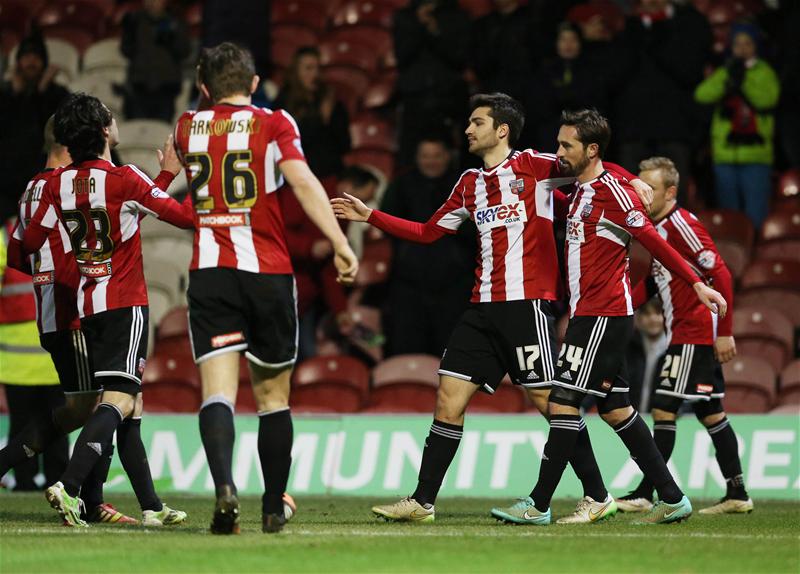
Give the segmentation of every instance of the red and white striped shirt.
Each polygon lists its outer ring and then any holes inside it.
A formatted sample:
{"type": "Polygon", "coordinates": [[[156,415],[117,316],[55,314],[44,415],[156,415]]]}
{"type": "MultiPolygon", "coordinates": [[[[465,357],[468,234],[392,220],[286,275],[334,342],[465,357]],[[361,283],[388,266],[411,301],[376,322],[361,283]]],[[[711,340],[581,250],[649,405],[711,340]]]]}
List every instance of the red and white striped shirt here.
{"type": "Polygon", "coordinates": [[[60,223],[67,229],[80,276],[77,304],[81,318],[108,310],[148,304],[147,291],[143,273],[139,227],[139,220],[149,213],[178,227],[193,228],[189,204],[182,206],[162,190],[171,183],[172,175],[163,171],[159,177],[162,188],[132,164],[119,167],[99,158],[55,171],[45,185],[40,204],[24,236],[23,245],[25,252],[30,253],[39,249],[52,229],[56,229],[60,223]]]}
{"type": "Polygon", "coordinates": [[[298,128],[292,117],[285,110],[272,111],[250,105],[219,104],[202,111],[188,111],[179,118],[175,131],[176,146],[184,162],[194,204],[196,229],[191,269],[226,267],[257,273],[287,274],[293,272],[284,235],[283,219],[275,192],[284,184],[278,165],[285,160],[304,160],[298,128]]]}
{"type": "MultiPolygon", "coordinates": [[[[732,335],[733,291],[731,275],[710,236],[700,221],[688,211],[677,206],[662,220],[656,224],[657,231],[692,267],[695,272],[721,293],[728,303],[728,314],[717,324],[717,316],[699,302],[692,287],[672,274],[655,258],[651,267],[651,277],[663,303],[666,333],[671,344],[689,344],[712,345],[718,331],[720,336],[732,335]]],[[[634,307],[641,305],[655,289],[648,289],[647,281],[641,281],[634,290],[634,307]]]]}
{"type": "Polygon", "coordinates": [[[407,223],[374,209],[369,221],[384,230],[402,238],[428,243],[447,233],[454,233],[466,219],[473,219],[478,230],[479,252],[472,303],[532,299],[556,300],[559,295],[560,278],[553,228],[553,193],[556,188],[573,182],[574,178],[559,174],[556,156],[527,150],[513,152],[501,164],[491,169],[471,169],[463,173],[448,199],[425,225],[412,226],[409,233],[402,230],[407,223]]]}
{"type": "MultiPolygon", "coordinates": [[[[73,330],[81,327],[77,307],[77,294],[80,278],[67,230],[59,220],[49,233],[42,247],[29,258],[36,302],[37,325],[41,334],[65,330],[73,330]]],[[[28,184],[19,204],[19,219],[13,235],[15,240],[22,242],[26,228],[37,210],[47,182],[56,171],[49,168],[36,175],[28,184]]]]}
{"type": "Polygon", "coordinates": [[[652,253],[686,283],[691,284],[698,280],[680,256],[658,234],[647,216],[639,198],[628,182],[605,170],[599,177],[583,184],[578,184],[570,204],[565,245],[571,316],[628,316],[634,314],[629,272],[628,250],[631,237],[635,237],[652,253]]]}

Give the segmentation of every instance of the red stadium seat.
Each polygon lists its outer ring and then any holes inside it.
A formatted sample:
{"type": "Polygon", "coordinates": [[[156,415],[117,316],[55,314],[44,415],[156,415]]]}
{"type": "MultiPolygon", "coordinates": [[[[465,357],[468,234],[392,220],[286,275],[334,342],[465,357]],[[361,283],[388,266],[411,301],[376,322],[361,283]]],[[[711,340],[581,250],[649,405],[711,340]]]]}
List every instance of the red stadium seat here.
{"type": "Polygon", "coordinates": [[[369,391],[369,371],[363,363],[351,357],[340,356],[338,357],[315,357],[302,362],[296,369],[293,376],[291,397],[290,401],[293,409],[298,412],[357,412],[365,401],[369,391]]]}
{"type": "Polygon", "coordinates": [[[191,354],[179,353],[175,354],[159,353],[148,359],[142,380],[144,395],[144,409],[149,412],[197,412],[201,402],[200,382],[199,373],[193,361],[191,354]]]}
{"type": "Polygon", "coordinates": [[[800,239],[800,207],[793,209],[784,209],[771,213],[765,220],[761,230],[761,240],[765,241],[795,239],[800,239]]]}
{"type": "Polygon", "coordinates": [[[390,74],[378,80],[370,85],[363,97],[363,104],[366,109],[375,109],[382,108],[388,105],[392,100],[394,93],[396,78],[394,74],[390,74]]]}
{"type": "Polygon", "coordinates": [[[790,320],[795,328],[800,328],[800,292],[791,290],[767,287],[763,288],[750,290],[744,293],[736,294],[734,302],[734,308],[743,307],[753,307],[766,306],[777,310],[790,320]]]}
{"type": "Polygon", "coordinates": [[[387,151],[363,149],[352,151],[345,155],[343,159],[346,165],[363,165],[372,167],[381,172],[386,179],[390,179],[394,174],[394,153],[387,151]]]}
{"type": "Polygon", "coordinates": [[[113,4],[100,3],[89,0],[63,0],[58,2],[49,3],[40,9],[36,17],[37,24],[45,30],[45,36],[48,28],[56,26],[71,27],[82,30],[97,39],[104,36],[106,25],[106,21],[113,11],[113,4]]]}
{"type": "Polygon", "coordinates": [[[794,329],[790,320],[786,318],[782,312],[773,308],[761,305],[757,307],[739,307],[734,311],[733,324],[733,329],[736,340],[738,353],[747,356],[760,357],[770,363],[776,371],[780,371],[793,355],[794,337],[794,329]]]}
{"type": "Polygon", "coordinates": [[[378,284],[385,282],[391,269],[392,251],[392,246],[390,238],[377,241],[369,242],[364,245],[364,249],[358,272],[354,282],[354,287],[363,287],[378,284]]]}
{"type": "Polygon", "coordinates": [[[492,0],[459,0],[458,3],[461,9],[465,11],[472,20],[476,19],[486,15],[493,11],[494,7],[493,6],[492,0]]]}
{"type": "Polygon", "coordinates": [[[469,414],[484,413],[515,413],[524,412],[526,407],[526,396],[522,387],[516,386],[512,384],[505,378],[493,395],[480,391],[476,393],[472,398],[467,409],[469,414]]]}
{"type": "Polygon", "coordinates": [[[153,351],[153,355],[157,354],[164,356],[185,356],[192,357],[192,350],[190,338],[189,338],[188,334],[185,336],[174,336],[159,340],[155,345],[153,351]]]}
{"type": "Polygon", "coordinates": [[[741,278],[741,289],[746,290],[767,287],[788,289],[800,291],[800,262],[787,260],[770,259],[751,262],[746,269],[741,278]]]}
{"type": "Polygon", "coordinates": [[[796,200],[800,199],[800,169],[794,168],[786,171],[780,177],[776,191],[778,199],[791,199],[796,200]]]}
{"type": "Polygon", "coordinates": [[[352,118],[359,109],[361,104],[361,99],[369,84],[369,78],[367,74],[361,70],[355,68],[339,66],[329,66],[323,69],[322,74],[326,83],[333,88],[335,97],[343,102],[352,118]]]}
{"type": "Polygon", "coordinates": [[[358,45],[368,46],[375,54],[379,58],[393,50],[393,41],[391,33],[386,29],[373,26],[357,25],[359,26],[347,26],[333,29],[323,38],[327,42],[336,43],[341,42],[352,43],[358,45]]]}
{"type": "Polygon", "coordinates": [[[159,341],[169,338],[176,337],[189,337],[188,310],[186,306],[181,306],[172,309],[166,314],[162,318],[157,327],[156,338],[159,341]]]}
{"type": "Polygon", "coordinates": [[[781,370],[778,400],[778,404],[785,405],[789,404],[800,405],[800,359],[796,359],[790,363],[781,370]]]}
{"type": "Polygon", "coordinates": [[[323,41],[319,46],[321,57],[321,63],[325,66],[341,66],[354,68],[362,71],[369,75],[373,74],[377,68],[378,62],[381,55],[375,52],[370,45],[352,40],[333,40],[331,41],[323,41]]]}
{"type": "Polygon", "coordinates": [[[299,48],[309,46],[315,46],[318,42],[318,34],[314,29],[307,26],[294,24],[273,25],[270,32],[271,50],[271,56],[273,64],[285,68],[289,66],[295,53],[299,48]]]}
{"type": "Polygon", "coordinates": [[[357,1],[351,0],[342,4],[333,11],[332,23],[336,26],[369,25],[390,28],[392,25],[393,18],[396,7],[384,0],[365,0],[357,1]]]}
{"type": "Polygon", "coordinates": [[[785,240],[775,240],[758,246],[756,255],[758,259],[781,259],[792,260],[800,262],[800,239],[787,239],[785,240]]]}
{"type": "Polygon", "coordinates": [[[439,357],[428,355],[411,354],[392,357],[377,365],[373,372],[374,382],[366,412],[432,412],[436,399],[438,380],[439,357]]]}
{"type": "Polygon", "coordinates": [[[272,2],[271,11],[271,24],[295,24],[307,26],[321,32],[327,27],[328,15],[323,4],[318,2],[298,0],[293,0],[288,2],[278,1],[272,2]]]}
{"type": "Polygon", "coordinates": [[[759,413],[768,412],[774,403],[775,395],[775,372],[772,366],[766,361],[757,357],[739,356],[723,365],[723,370],[726,383],[726,394],[724,399],[726,411],[733,413],[759,413]]]}
{"type": "Polygon", "coordinates": [[[749,254],[755,238],[755,232],[752,224],[747,216],[743,213],[738,211],[721,209],[709,210],[698,213],[697,216],[709,232],[714,240],[727,240],[735,242],[744,247],[749,254]]]}
{"type": "Polygon", "coordinates": [[[25,35],[29,30],[31,20],[33,15],[40,7],[41,3],[34,2],[26,0],[2,0],[0,3],[0,30],[5,34],[9,32],[13,32],[18,35],[25,35]]]}
{"type": "Polygon", "coordinates": [[[363,116],[351,122],[350,127],[350,132],[353,149],[374,149],[392,152],[396,150],[395,134],[391,125],[386,121],[370,116],[363,116]]]}
{"type": "Polygon", "coordinates": [[[798,398],[798,402],[793,402],[785,404],[781,404],[770,411],[770,414],[785,415],[794,415],[800,417],[800,398],[798,398]]]}
{"type": "Polygon", "coordinates": [[[737,279],[741,276],[749,261],[748,250],[739,244],[735,242],[727,240],[717,240],[715,244],[724,262],[725,262],[734,278],[737,279]]]}

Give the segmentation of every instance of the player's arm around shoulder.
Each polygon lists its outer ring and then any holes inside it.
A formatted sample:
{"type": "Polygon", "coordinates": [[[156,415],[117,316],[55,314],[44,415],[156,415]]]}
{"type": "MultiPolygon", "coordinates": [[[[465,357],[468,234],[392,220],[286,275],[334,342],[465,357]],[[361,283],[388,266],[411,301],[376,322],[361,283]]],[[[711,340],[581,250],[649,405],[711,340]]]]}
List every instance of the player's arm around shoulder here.
{"type": "Polygon", "coordinates": [[[345,284],[352,283],[358,270],[358,261],[336,219],[324,189],[305,161],[298,159],[287,159],[280,163],[281,171],[293,190],[303,210],[322,232],[334,247],[334,261],[338,274],[338,281],[345,284]]]}

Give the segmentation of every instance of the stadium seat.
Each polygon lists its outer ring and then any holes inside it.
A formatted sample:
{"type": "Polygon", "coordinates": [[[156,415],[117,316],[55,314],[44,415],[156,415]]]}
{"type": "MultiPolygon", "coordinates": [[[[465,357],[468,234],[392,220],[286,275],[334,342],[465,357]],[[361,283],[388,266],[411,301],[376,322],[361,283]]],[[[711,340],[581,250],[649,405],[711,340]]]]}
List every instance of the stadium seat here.
{"type": "Polygon", "coordinates": [[[155,120],[137,119],[119,123],[120,141],[118,150],[138,149],[152,152],[155,158],[155,150],[162,147],[168,135],[172,132],[173,126],[165,122],[155,120]]]}
{"type": "Polygon", "coordinates": [[[740,356],[723,365],[723,370],[726,383],[725,397],[724,402],[726,411],[733,413],[767,413],[775,401],[775,369],[766,361],[758,357],[740,356]]]}
{"type": "Polygon", "coordinates": [[[193,413],[199,410],[201,398],[199,373],[192,359],[192,355],[158,353],[148,358],[142,381],[144,396],[144,410],[150,412],[176,412],[193,413]]]}
{"type": "Polygon", "coordinates": [[[507,378],[503,380],[494,394],[490,394],[480,391],[475,394],[471,400],[467,409],[469,414],[484,413],[519,413],[525,411],[526,403],[526,396],[523,388],[513,385],[507,378]]]}
{"type": "Polygon", "coordinates": [[[77,49],[80,54],[83,54],[86,49],[94,43],[95,37],[82,29],[71,26],[54,26],[46,29],[45,34],[47,39],[57,39],[68,43],[77,49]]]}
{"type": "Polygon", "coordinates": [[[761,231],[761,241],[767,241],[793,239],[800,239],[800,206],[793,209],[786,208],[770,213],[764,222],[761,231]]]}
{"type": "Polygon", "coordinates": [[[121,73],[123,77],[126,72],[128,63],[126,59],[120,51],[120,42],[119,38],[107,38],[94,43],[87,48],[83,55],[82,69],[84,73],[96,73],[110,76],[116,79],[121,73]]]}
{"type": "Polygon", "coordinates": [[[164,356],[187,356],[192,357],[191,339],[188,335],[181,337],[170,337],[159,340],[157,345],[154,350],[154,354],[158,354],[164,356]]]}
{"type": "Polygon", "coordinates": [[[386,29],[367,25],[358,25],[356,26],[347,26],[335,28],[326,34],[324,40],[333,43],[342,42],[369,47],[374,54],[379,59],[393,50],[393,41],[391,32],[386,29]]]}
{"type": "Polygon", "coordinates": [[[396,151],[396,143],[394,130],[389,123],[376,117],[364,115],[353,120],[350,125],[350,131],[352,146],[353,149],[375,149],[383,151],[392,152],[396,151]]]}
{"type": "Polygon", "coordinates": [[[800,359],[795,359],[783,368],[781,372],[778,397],[778,404],[782,405],[791,404],[796,405],[800,404],[800,359]]]}
{"type": "Polygon", "coordinates": [[[369,25],[382,27],[387,29],[391,28],[395,10],[398,8],[385,0],[350,0],[340,5],[333,11],[332,20],[333,25],[338,27],[342,26],[369,25]]]}
{"type": "Polygon", "coordinates": [[[788,260],[770,259],[751,262],[746,269],[741,278],[741,288],[745,290],[768,287],[777,288],[782,288],[800,291],[800,262],[788,260]]]}
{"type": "Polygon", "coordinates": [[[297,24],[307,26],[320,32],[327,28],[328,14],[323,4],[311,1],[294,0],[290,1],[276,1],[272,2],[271,11],[271,22],[273,25],[278,24],[297,24]]]}
{"type": "Polygon", "coordinates": [[[347,342],[363,353],[374,363],[380,362],[383,358],[383,344],[385,339],[383,333],[381,309],[356,304],[347,306],[349,311],[356,326],[351,334],[347,338],[347,342]]]}
{"type": "Polygon", "coordinates": [[[362,71],[369,75],[373,74],[377,68],[380,55],[373,50],[370,45],[350,40],[334,40],[320,42],[319,48],[321,56],[321,62],[323,66],[341,66],[354,68],[362,71]]]}
{"type": "Polygon", "coordinates": [[[189,336],[188,308],[184,305],[173,308],[165,313],[157,325],[156,340],[159,343],[167,339],[177,337],[181,338],[189,336]]]}
{"type": "Polygon", "coordinates": [[[199,38],[202,32],[203,8],[204,2],[194,2],[187,7],[183,13],[183,18],[189,30],[190,35],[194,38],[199,38]]]}
{"type": "Polygon", "coordinates": [[[354,165],[368,166],[380,171],[384,178],[390,180],[394,174],[394,154],[389,151],[362,149],[352,151],[345,155],[343,159],[344,163],[349,166],[354,165]]]}
{"type": "MultiPolygon", "coordinates": [[[[188,264],[182,265],[168,256],[170,252],[162,252],[159,256],[148,249],[143,249],[143,265],[145,278],[148,288],[157,286],[168,293],[172,305],[185,303],[184,294],[188,285],[188,264]]],[[[145,245],[152,245],[151,242],[145,245]]]]}
{"type": "Polygon", "coordinates": [[[780,178],[776,190],[776,194],[779,199],[785,199],[796,200],[800,199],[800,169],[795,168],[785,171],[780,178]]]}
{"type": "Polygon", "coordinates": [[[740,307],[735,309],[733,319],[733,330],[737,346],[737,350],[740,355],[760,357],[770,363],[778,373],[793,355],[794,339],[794,329],[791,322],[781,311],[767,306],[760,305],[756,307],[740,307]]]}
{"type": "Polygon", "coordinates": [[[181,229],[161,221],[154,217],[146,217],[140,221],[139,225],[140,229],[140,233],[143,241],[147,241],[164,238],[187,242],[191,244],[193,240],[193,232],[190,230],[181,229]]]}
{"type": "Polygon", "coordinates": [[[369,392],[369,372],[366,366],[358,360],[347,356],[337,357],[317,357],[306,360],[298,365],[293,375],[290,404],[295,412],[357,412],[364,403],[369,392]]]}
{"type": "Polygon", "coordinates": [[[440,358],[430,355],[410,354],[392,357],[377,365],[373,371],[373,384],[366,412],[381,413],[404,412],[432,412],[436,399],[438,384],[438,371],[440,358]]]}
{"type": "Polygon", "coordinates": [[[293,24],[273,25],[270,34],[272,63],[279,67],[286,68],[290,65],[292,59],[298,48],[309,46],[315,46],[318,42],[318,32],[308,26],[293,24]]]}
{"type": "MultiPolygon", "coordinates": [[[[146,262],[152,260],[168,261],[178,268],[179,274],[177,278],[182,280],[184,285],[188,284],[188,269],[192,258],[193,250],[193,246],[191,237],[174,237],[167,235],[159,235],[152,237],[142,236],[142,247],[146,262]]],[[[159,221],[159,224],[165,226],[170,225],[159,221]]]]}
{"type": "Polygon", "coordinates": [[[738,279],[741,275],[749,262],[748,250],[738,243],[727,240],[717,240],[715,244],[723,260],[728,267],[734,279],[738,279]]]}
{"type": "Polygon", "coordinates": [[[728,240],[738,243],[750,253],[755,237],[755,232],[752,224],[747,216],[742,212],[733,210],[719,209],[702,211],[696,215],[708,230],[714,240],[728,240]]]}
{"type": "Polygon", "coordinates": [[[107,69],[99,73],[92,72],[82,74],[69,83],[69,89],[74,92],[83,92],[94,96],[101,100],[112,112],[117,118],[121,117],[123,112],[123,102],[122,97],[115,92],[113,87],[114,83],[120,84],[124,82],[124,71],[115,78],[110,75],[117,72],[107,69]]]}
{"type": "Polygon", "coordinates": [[[393,73],[384,77],[372,83],[364,94],[363,99],[363,104],[366,109],[372,110],[382,108],[386,106],[392,101],[394,93],[396,77],[393,73]]]}
{"type": "Polygon", "coordinates": [[[2,0],[0,3],[0,29],[4,34],[9,31],[13,31],[19,35],[25,35],[28,33],[32,16],[39,8],[41,3],[25,0],[2,0]]]}
{"type": "Polygon", "coordinates": [[[756,256],[759,259],[781,259],[792,260],[800,262],[800,239],[787,239],[785,240],[777,240],[758,245],[756,256]]]}
{"type": "Polygon", "coordinates": [[[753,307],[766,306],[777,310],[790,320],[795,328],[800,328],[800,292],[791,290],[776,288],[764,287],[766,288],[755,289],[742,293],[737,293],[734,299],[734,308],[743,307],[753,307]]]}
{"type": "Polygon", "coordinates": [[[46,32],[48,27],[61,26],[69,26],[83,30],[96,38],[100,38],[104,35],[107,17],[111,15],[113,8],[113,3],[97,2],[89,0],[61,0],[57,2],[50,2],[40,9],[36,17],[37,24],[46,32]]]}
{"type": "Polygon", "coordinates": [[[391,239],[378,240],[364,244],[364,249],[358,272],[354,282],[354,287],[364,287],[385,282],[391,269],[392,249],[391,239]]]}
{"type": "Polygon", "coordinates": [[[459,0],[458,3],[461,9],[467,13],[472,20],[476,19],[486,15],[493,11],[493,4],[491,0],[459,0]]]}
{"type": "Polygon", "coordinates": [[[770,412],[770,414],[785,415],[794,415],[800,417],[800,402],[791,402],[793,403],[782,404],[774,408],[770,412]]]}
{"type": "Polygon", "coordinates": [[[156,147],[149,149],[143,149],[120,144],[117,149],[119,157],[123,164],[131,164],[137,167],[151,178],[156,178],[160,172],[160,165],[157,158],[156,151],[156,147]]]}

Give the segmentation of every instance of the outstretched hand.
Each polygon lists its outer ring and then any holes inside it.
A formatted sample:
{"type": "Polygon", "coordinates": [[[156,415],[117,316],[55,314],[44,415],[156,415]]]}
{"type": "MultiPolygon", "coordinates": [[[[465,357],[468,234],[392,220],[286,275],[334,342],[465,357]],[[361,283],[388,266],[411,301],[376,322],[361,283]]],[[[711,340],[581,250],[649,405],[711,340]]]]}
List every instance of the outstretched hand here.
{"type": "Polygon", "coordinates": [[[351,195],[344,193],[344,198],[331,198],[330,203],[336,217],[344,220],[366,222],[372,213],[372,209],[368,207],[364,202],[351,195]]]}
{"type": "Polygon", "coordinates": [[[159,163],[162,170],[168,171],[176,175],[182,170],[183,166],[174,145],[173,135],[171,133],[164,142],[163,150],[156,150],[159,163]]]}

